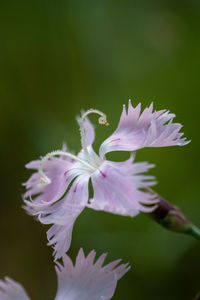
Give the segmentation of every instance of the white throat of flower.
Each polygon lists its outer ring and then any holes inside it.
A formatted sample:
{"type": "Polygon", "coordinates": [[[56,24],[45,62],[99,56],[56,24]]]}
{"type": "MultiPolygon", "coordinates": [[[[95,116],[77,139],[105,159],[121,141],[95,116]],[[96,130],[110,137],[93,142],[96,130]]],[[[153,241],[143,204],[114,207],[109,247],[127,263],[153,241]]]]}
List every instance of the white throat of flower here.
{"type": "Polygon", "coordinates": [[[79,126],[81,138],[81,145],[85,155],[86,155],[88,162],[82,159],[75,155],[71,154],[71,153],[60,150],[56,150],[49,153],[44,156],[41,160],[39,166],[38,171],[40,175],[40,182],[37,187],[43,187],[51,183],[51,179],[44,173],[43,168],[44,163],[49,159],[54,156],[60,155],[68,157],[81,163],[90,170],[91,174],[92,173],[97,169],[99,165],[95,163],[94,159],[91,157],[88,151],[85,140],[84,120],[88,115],[93,113],[96,114],[100,115],[99,119],[98,120],[99,124],[103,124],[107,126],[110,124],[107,121],[106,115],[102,112],[98,110],[94,109],[90,109],[83,113],[79,121],[79,126]]]}

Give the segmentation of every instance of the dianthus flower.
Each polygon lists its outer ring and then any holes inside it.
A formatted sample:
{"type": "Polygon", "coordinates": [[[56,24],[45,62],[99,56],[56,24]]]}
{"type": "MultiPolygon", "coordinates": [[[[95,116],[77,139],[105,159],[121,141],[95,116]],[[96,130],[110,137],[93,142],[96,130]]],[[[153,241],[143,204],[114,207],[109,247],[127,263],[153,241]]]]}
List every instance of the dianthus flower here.
{"type": "Polygon", "coordinates": [[[95,135],[93,126],[87,117],[90,113],[95,113],[101,116],[98,123],[108,125],[107,119],[105,114],[97,110],[93,109],[87,111],[77,120],[80,127],[82,149],[77,156],[64,150],[59,150],[51,152],[39,160],[33,161],[25,166],[29,169],[35,169],[36,171],[25,184],[27,190],[24,196],[25,206],[26,211],[31,215],[35,215],[42,224],[53,224],[47,232],[48,244],[54,246],[54,251],[55,259],[61,258],[70,246],[73,226],[76,219],[86,206],[96,210],[101,210],[116,214],[133,217],[140,212],[151,212],[156,206],[157,199],[153,198],[151,193],[148,192],[148,188],[155,184],[154,177],[141,174],[146,172],[154,166],[145,162],[139,163],[134,163],[134,157],[133,153],[128,160],[120,162],[109,161],[105,158],[106,153],[114,151],[133,151],[146,147],[159,147],[177,145],[184,145],[189,142],[182,138],[183,133],[179,132],[182,126],[177,123],[172,123],[174,115],[165,110],[157,111],[153,112],[153,106],[152,104],[141,113],[141,104],[134,108],[129,100],[128,113],[124,105],[120,120],[117,128],[111,136],[104,141],[100,147],[98,156],[94,151],[92,147],[95,135]],[[93,198],[89,200],[88,185],[91,178],[93,189],[93,198]]]}
{"type": "MultiPolygon", "coordinates": [[[[123,264],[119,265],[120,259],[112,262],[102,267],[107,254],[102,254],[94,264],[95,255],[97,255],[93,249],[86,258],[82,249],[80,249],[76,259],[76,263],[74,267],[70,258],[65,254],[63,257],[63,265],[57,262],[56,265],[56,271],[58,279],[58,288],[55,300],[110,300],[113,296],[116,288],[117,282],[131,267],[127,264],[123,264]]],[[[23,287],[18,283],[6,276],[5,280],[0,280],[0,300],[30,300],[30,299],[23,287]]]]}

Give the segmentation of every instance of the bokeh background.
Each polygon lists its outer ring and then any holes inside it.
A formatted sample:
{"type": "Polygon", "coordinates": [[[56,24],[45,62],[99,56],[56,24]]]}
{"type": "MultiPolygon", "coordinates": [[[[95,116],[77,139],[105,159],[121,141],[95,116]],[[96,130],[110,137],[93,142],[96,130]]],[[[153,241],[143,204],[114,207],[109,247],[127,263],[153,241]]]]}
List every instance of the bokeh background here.
{"type": "MultiPolygon", "coordinates": [[[[154,109],[168,108],[177,115],[176,121],[183,123],[185,135],[193,142],[186,146],[155,149],[145,149],[137,152],[136,161],[148,161],[156,164],[156,168],[150,172],[158,178],[156,190],[167,199],[180,207],[193,222],[200,226],[199,175],[199,134],[200,86],[199,82],[200,24],[200,2],[196,0],[169,1],[159,0],[123,0],[117,1],[46,0],[19,1],[2,1],[0,5],[0,109],[1,165],[0,180],[1,185],[0,216],[1,239],[0,256],[0,277],[7,275],[22,283],[32,298],[41,300],[54,299],[57,283],[52,258],[52,249],[46,246],[46,233],[47,227],[40,224],[22,210],[21,194],[25,191],[21,185],[31,173],[23,168],[27,162],[58,148],[66,141],[69,147],[77,152],[80,148],[80,139],[75,117],[81,109],[96,108],[105,112],[111,125],[107,128],[96,125],[95,149],[116,128],[123,105],[130,97],[135,105],[142,101],[143,108],[154,100],[154,109]]],[[[83,247],[87,253],[94,248],[99,256],[103,252],[109,252],[108,261],[119,258],[131,262],[132,268],[120,281],[113,299],[191,300],[200,289],[200,243],[191,237],[168,232],[142,214],[133,219],[90,210],[86,209],[77,220],[74,228],[72,246],[69,253],[74,260],[79,248],[83,247]]],[[[109,159],[121,160],[128,157],[127,153],[108,154],[109,159]]],[[[97,122],[96,116],[91,116],[92,122],[97,122]]]]}

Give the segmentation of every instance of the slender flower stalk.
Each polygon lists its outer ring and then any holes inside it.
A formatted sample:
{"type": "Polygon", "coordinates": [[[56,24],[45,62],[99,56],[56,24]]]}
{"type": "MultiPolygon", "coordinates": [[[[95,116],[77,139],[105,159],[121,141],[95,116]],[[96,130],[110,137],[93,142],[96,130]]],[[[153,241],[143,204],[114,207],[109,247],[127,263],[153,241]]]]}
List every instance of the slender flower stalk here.
{"type": "MultiPolygon", "coordinates": [[[[75,266],[72,262],[68,255],[63,255],[63,264],[57,262],[55,267],[58,280],[58,287],[55,300],[109,300],[113,297],[116,287],[118,281],[130,268],[129,264],[119,264],[121,260],[119,259],[112,262],[104,266],[103,264],[107,254],[103,254],[94,262],[96,254],[93,249],[86,258],[83,251],[81,248],[77,256],[75,266]]],[[[18,283],[6,276],[5,280],[0,280],[0,300],[30,300],[30,299],[23,287],[18,283]]]]}
{"type": "Polygon", "coordinates": [[[149,213],[156,209],[158,200],[147,189],[156,184],[155,177],[144,174],[154,166],[145,162],[135,163],[133,151],[146,147],[160,147],[177,145],[182,146],[188,143],[180,132],[182,126],[178,123],[173,123],[174,115],[165,110],[157,111],[153,111],[153,103],[141,113],[141,103],[134,108],[129,100],[128,110],[124,104],[118,127],[114,133],[103,142],[100,147],[98,154],[94,151],[92,146],[95,138],[95,133],[93,125],[89,122],[88,115],[93,113],[99,116],[98,123],[108,126],[106,114],[98,110],[92,109],[82,113],[81,117],[77,118],[79,126],[81,138],[81,151],[76,155],[71,153],[65,149],[53,151],[47,154],[40,160],[30,162],[26,167],[35,171],[25,184],[26,190],[23,198],[25,205],[25,210],[31,215],[37,217],[38,221],[44,224],[53,224],[47,232],[48,245],[53,245],[55,260],[61,258],[70,247],[73,227],[76,220],[80,213],[87,207],[120,215],[133,217],[137,215],[141,212],[149,213]],[[106,154],[113,151],[127,151],[132,152],[128,160],[119,162],[111,161],[106,159],[106,154]],[[88,187],[91,180],[93,191],[93,198],[89,198],[88,187]]]}
{"type": "Polygon", "coordinates": [[[158,223],[165,228],[171,231],[183,233],[190,235],[197,239],[200,239],[200,229],[189,221],[179,207],[173,205],[166,200],[158,194],[154,193],[155,197],[155,198],[159,200],[156,208],[153,212],[149,213],[148,216],[155,220],[158,223]]]}

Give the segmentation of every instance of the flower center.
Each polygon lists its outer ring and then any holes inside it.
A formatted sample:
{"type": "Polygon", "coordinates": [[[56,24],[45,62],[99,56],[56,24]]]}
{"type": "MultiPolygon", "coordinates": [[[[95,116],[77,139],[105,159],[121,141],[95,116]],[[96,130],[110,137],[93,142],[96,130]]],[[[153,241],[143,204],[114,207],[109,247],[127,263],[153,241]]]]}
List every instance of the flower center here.
{"type": "Polygon", "coordinates": [[[82,115],[79,121],[81,140],[81,144],[84,151],[85,157],[86,155],[86,160],[82,159],[79,157],[68,152],[57,150],[51,152],[45,155],[41,160],[39,166],[38,171],[40,175],[40,182],[37,187],[43,187],[51,183],[51,179],[45,174],[43,170],[43,166],[46,161],[52,157],[59,155],[66,156],[81,163],[82,164],[87,168],[89,172],[93,173],[100,165],[102,161],[99,157],[93,158],[89,153],[86,145],[85,138],[84,120],[89,114],[94,113],[100,115],[99,119],[98,120],[99,124],[103,124],[107,126],[110,124],[107,121],[106,115],[100,111],[95,109],[91,109],[82,114],[82,115]]]}

